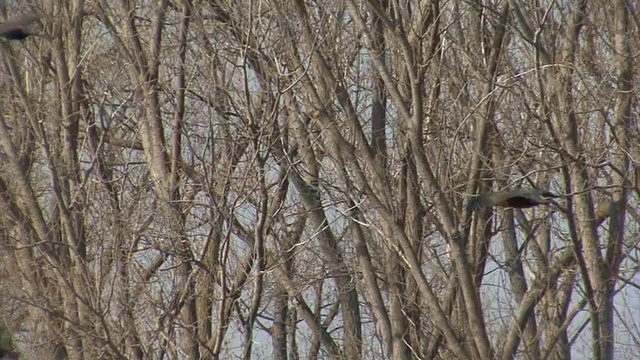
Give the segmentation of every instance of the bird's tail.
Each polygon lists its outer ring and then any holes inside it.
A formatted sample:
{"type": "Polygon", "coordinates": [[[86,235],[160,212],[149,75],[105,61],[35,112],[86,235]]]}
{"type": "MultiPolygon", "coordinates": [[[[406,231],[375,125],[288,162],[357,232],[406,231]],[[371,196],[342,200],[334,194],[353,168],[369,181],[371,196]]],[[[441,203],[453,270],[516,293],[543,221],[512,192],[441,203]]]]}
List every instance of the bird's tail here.
{"type": "Polygon", "coordinates": [[[475,196],[470,197],[468,204],[468,209],[473,212],[481,209],[485,207],[486,207],[486,200],[483,196],[479,195],[475,195],[475,196]]]}

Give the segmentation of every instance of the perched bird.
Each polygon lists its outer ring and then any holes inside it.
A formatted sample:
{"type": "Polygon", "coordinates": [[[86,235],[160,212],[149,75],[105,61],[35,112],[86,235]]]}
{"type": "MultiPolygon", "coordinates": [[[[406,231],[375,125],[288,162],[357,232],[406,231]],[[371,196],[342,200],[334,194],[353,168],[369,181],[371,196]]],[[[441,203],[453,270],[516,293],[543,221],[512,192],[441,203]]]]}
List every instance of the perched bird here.
{"type": "Polygon", "coordinates": [[[0,23],[0,36],[10,40],[23,40],[28,37],[34,35],[30,28],[32,24],[40,19],[40,17],[35,15],[26,15],[18,18],[0,23]]]}
{"type": "Polygon", "coordinates": [[[506,191],[487,193],[472,197],[469,202],[469,206],[473,212],[485,207],[492,207],[494,206],[520,208],[528,208],[545,204],[549,204],[552,198],[557,198],[558,196],[547,191],[542,191],[532,188],[530,189],[519,189],[510,191],[506,191]]]}

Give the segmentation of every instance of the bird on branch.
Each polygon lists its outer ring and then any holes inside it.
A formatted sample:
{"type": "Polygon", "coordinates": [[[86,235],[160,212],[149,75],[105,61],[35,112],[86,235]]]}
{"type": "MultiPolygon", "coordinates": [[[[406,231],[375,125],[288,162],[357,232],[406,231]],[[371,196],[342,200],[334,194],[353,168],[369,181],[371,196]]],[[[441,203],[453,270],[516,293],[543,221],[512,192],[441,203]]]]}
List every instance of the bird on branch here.
{"type": "Polygon", "coordinates": [[[495,207],[529,208],[541,205],[546,205],[550,204],[552,198],[556,198],[559,196],[547,191],[541,191],[533,188],[531,189],[519,189],[515,190],[486,193],[475,196],[470,199],[469,204],[470,210],[475,211],[487,207],[495,207]]]}
{"type": "Polygon", "coordinates": [[[30,27],[33,23],[38,21],[41,17],[34,15],[26,15],[17,18],[0,23],[0,37],[3,37],[9,40],[23,40],[30,36],[36,35],[31,31],[30,27]]]}

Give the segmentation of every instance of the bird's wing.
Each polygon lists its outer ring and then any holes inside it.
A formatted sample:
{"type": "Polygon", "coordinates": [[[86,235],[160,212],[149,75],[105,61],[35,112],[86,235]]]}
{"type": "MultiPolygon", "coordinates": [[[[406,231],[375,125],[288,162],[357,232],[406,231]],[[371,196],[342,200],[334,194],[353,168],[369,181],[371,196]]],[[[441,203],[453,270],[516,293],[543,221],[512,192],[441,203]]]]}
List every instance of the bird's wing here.
{"type": "Polygon", "coordinates": [[[472,197],[469,202],[469,207],[474,211],[478,210],[485,207],[491,207],[504,201],[511,198],[516,197],[522,196],[520,191],[505,191],[486,193],[476,196],[472,197]]]}
{"type": "Polygon", "coordinates": [[[23,15],[7,21],[0,23],[0,31],[4,31],[15,28],[28,26],[35,22],[41,20],[41,16],[31,14],[29,15],[23,15]]]}

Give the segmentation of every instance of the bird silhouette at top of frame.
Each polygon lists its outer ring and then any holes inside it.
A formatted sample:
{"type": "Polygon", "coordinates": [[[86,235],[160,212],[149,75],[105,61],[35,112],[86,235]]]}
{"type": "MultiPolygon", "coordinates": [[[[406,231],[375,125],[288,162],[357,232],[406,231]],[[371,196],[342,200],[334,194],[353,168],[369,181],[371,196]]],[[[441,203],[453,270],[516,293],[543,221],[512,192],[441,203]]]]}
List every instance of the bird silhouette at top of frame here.
{"type": "Polygon", "coordinates": [[[41,19],[41,17],[36,15],[26,15],[0,23],[0,37],[3,37],[9,40],[23,40],[36,34],[31,30],[31,25],[41,19]]]}
{"type": "Polygon", "coordinates": [[[559,197],[559,196],[547,191],[542,191],[533,188],[531,189],[522,189],[485,193],[472,197],[469,202],[469,208],[473,211],[488,207],[500,207],[525,208],[529,208],[541,205],[547,205],[551,203],[551,199],[559,197]]]}

